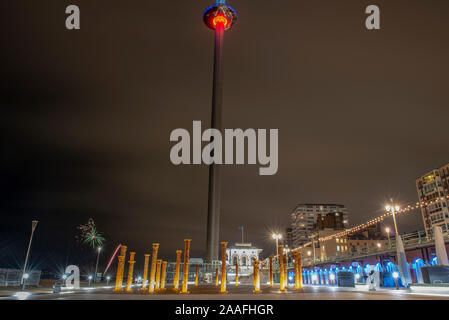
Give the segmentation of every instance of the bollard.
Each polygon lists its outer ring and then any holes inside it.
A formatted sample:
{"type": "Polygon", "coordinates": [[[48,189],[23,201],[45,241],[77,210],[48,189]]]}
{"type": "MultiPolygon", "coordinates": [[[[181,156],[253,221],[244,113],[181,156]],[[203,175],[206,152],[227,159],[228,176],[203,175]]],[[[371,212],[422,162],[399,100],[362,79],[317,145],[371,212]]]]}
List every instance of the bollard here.
{"type": "Polygon", "coordinates": [[[270,275],[269,273],[270,281],[270,287],[273,287],[273,257],[271,256],[269,256],[269,271],[270,275]]]}
{"type": "Polygon", "coordinates": [[[184,239],[185,245],[184,255],[183,270],[183,276],[182,289],[181,293],[187,294],[188,292],[187,288],[188,282],[188,275],[189,259],[189,255],[190,245],[191,239],[184,239]]]}
{"type": "Polygon", "coordinates": [[[288,269],[287,267],[288,265],[287,260],[288,262],[287,256],[288,258],[287,253],[284,257],[284,265],[283,263],[284,267],[284,288],[286,288],[288,284],[288,269]]]}
{"type": "Polygon", "coordinates": [[[260,276],[259,269],[260,261],[256,260],[254,260],[254,293],[260,293],[260,276]]]}
{"type": "Polygon", "coordinates": [[[126,246],[121,246],[120,249],[120,253],[118,257],[118,263],[116,279],[116,283],[114,291],[118,292],[122,291],[123,275],[124,271],[125,260],[127,248],[126,246]]]}
{"type": "Polygon", "coordinates": [[[285,276],[284,269],[284,262],[283,249],[283,245],[279,245],[278,248],[278,258],[279,264],[280,282],[280,290],[281,292],[285,292],[285,287],[284,274],[285,276]]]}
{"type": "Polygon", "coordinates": [[[216,269],[216,277],[215,286],[219,287],[218,286],[219,282],[219,268],[217,264],[216,269]]]}
{"type": "Polygon", "coordinates": [[[159,245],[158,243],[153,243],[153,250],[151,267],[150,274],[149,291],[147,292],[152,293],[153,293],[155,289],[155,279],[157,263],[157,257],[159,245]]]}
{"type": "Polygon", "coordinates": [[[145,259],[144,260],[144,270],[143,275],[142,286],[141,290],[143,291],[147,291],[146,290],[148,275],[148,267],[150,254],[144,254],[145,259]]]}
{"type": "Polygon", "coordinates": [[[195,287],[199,286],[198,285],[199,268],[199,262],[196,262],[196,268],[195,283],[195,287]]]}
{"type": "Polygon", "coordinates": [[[165,261],[163,261],[162,264],[162,269],[161,280],[160,289],[163,290],[165,289],[165,285],[166,271],[167,262],[165,261]]]}
{"type": "Polygon", "coordinates": [[[295,283],[295,289],[299,289],[298,284],[298,279],[299,281],[298,274],[298,269],[297,250],[293,250],[294,267],[295,283]]]}
{"type": "Polygon", "coordinates": [[[135,252],[130,252],[130,260],[128,261],[129,265],[127,282],[126,291],[128,292],[132,292],[132,288],[133,272],[135,262],[134,258],[135,256],[135,252]]]}
{"type": "Polygon", "coordinates": [[[238,261],[236,261],[235,266],[235,285],[237,288],[239,284],[238,281],[238,272],[239,270],[238,261]]]}
{"type": "Polygon", "coordinates": [[[156,273],[156,279],[155,290],[159,290],[160,288],[160,282],[161,270],[161,266],[162,260],[160,259],[157,260],[156,273]]]}
{"type": "Polygon", "coordinates": [[[222,254],[221,276],[221,284],[220,293],[227,293],[226,288],[226,247],[228,242],[220,242],[221,246],[222,254]]]}
{"type": "Polygon", "coordinates": [[[298,277],[297,278],[298,280],[296,281],[296,274],[295,277],[295,288],[298,289],[302,289],[302,266],[301,253],[299,250],[296,255],[296,259],[297,263],[296,265],[298,277]]]}
{"type": "Polygon", "coordinates": [[[182,252],[181,250],[177,250],[176,253],[177,257],[176,261],[176,265],[174,277],[174,290],[178,291],[179,289],[179,279],[180,265],[180,261],[182,252]]]}
{"type": "Polygon", "coordinates": [[[257,286],[256,285],[255,270],[255,265],[256,259],[254,258],[252,258],[253,272],[253,287],[257,286]]]}

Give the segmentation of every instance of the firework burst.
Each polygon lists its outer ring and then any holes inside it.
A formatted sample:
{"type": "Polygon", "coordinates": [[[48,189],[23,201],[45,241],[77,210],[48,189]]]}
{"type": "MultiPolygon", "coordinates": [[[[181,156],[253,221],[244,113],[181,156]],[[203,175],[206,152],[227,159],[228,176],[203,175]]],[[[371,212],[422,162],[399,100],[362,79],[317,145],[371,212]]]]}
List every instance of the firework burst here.
{"type": "Polygon", "coordinates": [[[102,246],[105,239],[102,235],[96,228],[94,220],[90,217],[87,223],[88,224],[78,226],[78,228],[81,232],[81,234],[78,238],[83,244],[87,244],[91,246],[93,248],[98,248],[102,246]]]}

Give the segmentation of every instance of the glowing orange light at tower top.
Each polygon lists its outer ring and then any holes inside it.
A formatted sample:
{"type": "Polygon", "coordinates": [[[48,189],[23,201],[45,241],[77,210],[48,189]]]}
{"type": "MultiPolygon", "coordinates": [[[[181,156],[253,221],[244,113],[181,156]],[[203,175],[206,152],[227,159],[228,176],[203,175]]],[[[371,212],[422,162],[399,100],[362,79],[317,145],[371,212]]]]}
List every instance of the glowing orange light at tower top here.
{"type": "Polygon", "coordinates": [[[223,26],[223,29],[226,30],[230,29],[236,22],[237,18],[237,14],[235,10],[231,7],[220,1],[220,2],[206,8],[203,14],[203,20],[207,27],[213,30],[217,29],[217,26],[223,26]]]}
{"type": "Polygon", "coordinates": [[[212,21],[215,28],[218,24],[222,24],[225,28],[228,24],[228,19],[222,15],[216,15],[218,16],[214,17],[212,21]]]}

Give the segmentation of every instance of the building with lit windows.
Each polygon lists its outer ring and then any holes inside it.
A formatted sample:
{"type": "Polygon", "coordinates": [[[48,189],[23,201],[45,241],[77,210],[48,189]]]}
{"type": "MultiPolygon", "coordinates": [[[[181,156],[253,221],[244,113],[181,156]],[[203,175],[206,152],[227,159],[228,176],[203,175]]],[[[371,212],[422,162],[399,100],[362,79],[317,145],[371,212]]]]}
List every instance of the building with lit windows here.
{"type": "Polygon", "coordinates": [[[384,238],[374,239],[365,238],[362,234],[360,237],[354,236],[331,237],[326,240],[319,240],[317,239],[327,238],[340,232],[337,230],[326,229],[324,230],[318,230],[311,235],[311,239],[315,241],[306,247],[300,248],[300,249],[306,265],[312,265],[314,257],[316,262],[324,261],[328,258],[339,257],[343,258],[358,253],[364,253],[380,251],[390,247],[390,241],[384,238]]]}
{"type": "Polygon", "coordinates": [[[322,230],[326,229],[339,230],[347,228],[349,223],[348,221],[347,210],[344,205],[336,204],[298,204],[291,214],[291,223],[290,227],[292,247],[298,247],[310,241],[310,237],[312,233],[319,229],[322,230]]]}
{"type": "Polygon", "coordinates": [[[294,248],[293,243],[293,229],[290,227],[286,229],[285,237],[285,241],[283,241],[284,245],[288,247],[289,248],[294,248]]]}
{"type": "Polygon", "coordinates": [[[431,171],[421,176],[416,179],[416,185],[424,226],[427,234],[431,233],[433,226],[441,226],[444,232],[449,232],[449,218],[448,202],[449,190],[449,163],[444,166],[431,171]]]}

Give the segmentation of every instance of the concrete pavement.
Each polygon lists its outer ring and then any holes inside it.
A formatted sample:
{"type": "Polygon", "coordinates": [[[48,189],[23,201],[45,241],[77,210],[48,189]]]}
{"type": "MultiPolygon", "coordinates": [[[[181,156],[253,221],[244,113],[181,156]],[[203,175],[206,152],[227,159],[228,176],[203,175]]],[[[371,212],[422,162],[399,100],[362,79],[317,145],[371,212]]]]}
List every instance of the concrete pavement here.
{"type": "Polygon", "coordinates": [[[343,288],[323,286],[305,286],[300,290],[294,290],[294,288],[290,288],[284,293],[280,293],[279,288],[270,288],[268,285],[262,286],[262,292],[258,294],[252,293],[253,286],[228,286],[228,294],[219,294],[217,287],[210,285],[205,285],[197,287],[189,285],[189,294],[185,295],[177,294],[171,287],[165,290],[154,294],[143,294],[138,291],[139,287],[135,287],[134,293],[114,293],[112,287],[82,288],[78,290],[64,290],[61,294],[46,293],[16,296],[9,296],[1,298],[3,299],[50,300],[418,300],[449,300],[449,294],[437,292],[431,292],[421,293],[408,290],[382,289],[372,292],[365,290],[365,288],[343,288]]]}

